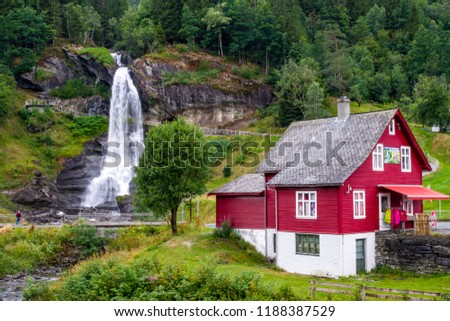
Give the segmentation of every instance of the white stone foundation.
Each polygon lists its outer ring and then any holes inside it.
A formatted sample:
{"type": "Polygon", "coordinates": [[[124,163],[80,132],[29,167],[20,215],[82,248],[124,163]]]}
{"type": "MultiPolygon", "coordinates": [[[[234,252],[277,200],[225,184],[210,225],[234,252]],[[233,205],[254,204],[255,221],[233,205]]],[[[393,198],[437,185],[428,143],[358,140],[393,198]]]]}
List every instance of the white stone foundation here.
{"type": "Polygon", "coordinates": [[[356,274],[356,239],[366,239],[366,248],[365,253],[366,267],[366,271],[369,271],[375,267],[375,233],[364,233],[340,235],[320,234],[320,255],[318,256],[296,254],[296,244],[295,233],[282,232],[278,232],[276,261],[277,265],[288,272],[312,275],[334,277],[343,276],[347,276],[356,274]]]}

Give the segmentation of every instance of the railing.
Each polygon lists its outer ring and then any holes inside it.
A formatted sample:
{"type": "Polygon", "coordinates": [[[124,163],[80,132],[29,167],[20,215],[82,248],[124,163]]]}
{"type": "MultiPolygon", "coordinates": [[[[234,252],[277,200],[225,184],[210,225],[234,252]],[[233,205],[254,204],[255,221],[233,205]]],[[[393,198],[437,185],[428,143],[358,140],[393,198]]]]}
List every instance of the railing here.
{"type": "Polygon", "coordinates": [[[310,291],[311,296],[314,300],[317,292],[338,294],[342,294],[350,296],[354,296],[355,299],[363,301],[367,301],[367,298],[398,300],[413,301],[427,301],[447,299],[450,294],[446,294],[434,292],[428,292],[409,290],[403,290],[388,288],[381,288],[362,285],[353,285],[324,282],[310,280],[309,283],[311,284],[310,291]]]}
{"type": "Polygon", "coordinates": [[[239,136],[237,135],[257,136],[265,136],[269,135],[276,136],[282,136],[278,134],[262,133],[252,132],[235,130],[229,129],[209,128],[201,128],[206,135],[219,135],[217,136],[224,135],[232,135],[239,136]]]}

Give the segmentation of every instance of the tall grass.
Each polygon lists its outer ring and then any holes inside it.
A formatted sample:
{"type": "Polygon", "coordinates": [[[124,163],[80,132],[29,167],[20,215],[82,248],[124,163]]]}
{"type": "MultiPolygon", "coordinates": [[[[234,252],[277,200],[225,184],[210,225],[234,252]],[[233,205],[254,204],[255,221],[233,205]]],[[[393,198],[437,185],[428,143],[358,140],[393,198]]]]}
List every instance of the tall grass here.
{"type": "Polygon", "coordinates": [[[87,48],[76,51],[78,55],[89,55],[96,61],[102,64],[106,67],[112,67],[115,63],[113,58],[112,57],[110,52],[106,48],[102,47],[90,47],[92,48],[87,48]]]}

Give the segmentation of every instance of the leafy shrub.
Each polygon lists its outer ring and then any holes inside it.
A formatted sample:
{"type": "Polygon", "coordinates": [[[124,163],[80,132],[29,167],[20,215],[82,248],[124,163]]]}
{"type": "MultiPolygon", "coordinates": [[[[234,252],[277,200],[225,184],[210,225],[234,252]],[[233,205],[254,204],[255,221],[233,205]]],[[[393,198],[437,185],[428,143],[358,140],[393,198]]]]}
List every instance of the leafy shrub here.
{"type": "Polygon", "coordinates": [[[96,61],[102,64],[106,67],[112,67],[115,63],[113,58],[112,57],[110,52],[106,48],[102,47],[90,47],[92,48],[87,48],[76,51],[78,55],[86,55],[86,54],[90,56],[96,61]]]}
{"type": "Polygon", "coordinates": [[[75,98],[84,97],[83,98],[92,96],[96,93],[93,87],[86,84],[83,80],[79,79],[70,79],[63,85],[58,89],[52,89],[49,94],[50,96],[54,97],[58,97],[62,99],[71,99],[75,98]]]}
{"type": "Polygon", "coordinates": [[[232,173],[232,171],[231,166],[228,165],[224,167],[223,170],[223,175],[226,179],[226,177],[230,177],[232,173]]]}
{"type": "Polygon", "coordinates": [[[40,81],[44,81],[49,79],[53,77],[54,75],[53,73],[42,68],[37,68],[37,69],[34,75],[35,80],[40,81]]]}
{"type": "Polygon", "coordinates": [[[183,300],[195,301],[206,300],[299,300],[288,286],[279,287],[262,283],[261,277],[253,273],[244,272],[233,276],[224,273],[218,274],[215,265],[208,264],[192,269],[185,265],[170,265],[164,266],[154,257],[143,256],[130,263],[126,263],[117,256],[105,260],[93,260],[84,265],[77,273],[66,278],[60,288],[49,291],[47,286],[43,284],[42,289],[35,285],[29,285],[25,298],[29,300],[138,300],[178,301],[183,300]]]}
{"type": "Polygon", "coordinates": [[[95,91],[96,94],[101,96],[105,98],[110,98],[111,94],[110,89],[104,82],[98,82],[96,86],[95,91]]]}
{"type": "Polygon", "coordinates": [[[256,80],[261,78],[262,76],[260,67],[259,67],[255,65],[249,65],[245,64],[240,67],[235,66],[232,68],[232,72],[237,75],[243,78],[247,79],[256,80]]]}
{"type": "Polygon", "coordinates": [[[71,243],[79,250],[80,256],[82,259],[92,255],[98,252],[104,244],[104,240],[97,235],[97,230],[95,227],[82,224],[78,224],[70,227],[70,231],[72,236],[71,243]]]}
{"type": "Polygon", "coordinates": [[[54,115],[55,115],[53,111],[50,107],[46,107],[43,113],[36,109],[30,110],[32,109],[21,109],[19,112],[19,116],[25,123],[29,132],[35,133],[38,132],[42,132],[50,128],[54,123],[54,115]]]}
{"type": "Polygon", "coordinates": [[[108,129],[108,121],[106,118],[99,116],[80,116],[74,118],[73,123],[68,126],[73,136],[78,137],[88,136],[90,137],[98,135],[104,132],[108,129]]]}
{"type": "Polygon", "coordinates": [[[238,237],[238,235],[234,230],[232,227],[231,221],[229,220],[224,220],[221,225],[221,226],[215,229],[213,234],[214,234],[215,237],[220,238],[226,238],[224,239],[234,238],[238,237]]]}

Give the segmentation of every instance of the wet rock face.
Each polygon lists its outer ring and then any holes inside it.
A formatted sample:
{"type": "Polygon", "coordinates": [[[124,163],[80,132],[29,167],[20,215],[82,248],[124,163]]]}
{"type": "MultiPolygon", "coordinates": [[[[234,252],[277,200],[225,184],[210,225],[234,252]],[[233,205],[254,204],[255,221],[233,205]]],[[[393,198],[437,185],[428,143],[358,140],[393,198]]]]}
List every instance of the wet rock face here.
{"type": "Polygon", "coordinates": [[[55,56],[48,56],[43,59],[35,68],[32,72],[20,75],[17,79],[19,86],[26,89],[30,89],[35,91],[42,92],[48,91],[53,88],[62,86],[66,81],[75,77],[76,73],[73,69],[69,68],[66,59],[55,56]]]}
{"type": "Polygon", "coordinates": [[[169,63],[161,61],[155,61],[148,58],[134,60],[130,67],[135,84],[140,92],[141,99],[143,103],[144,116],[147,124],[154,125],[162,121],[174,119],[179,115],[186,117],[190,122],[207,127],[223,127],[242,119],[251,117],[256,109],[268,105],[272,99],[272,87],[253,81],[240,78],[232,74],[222,73],[219,79],[207,84],[191,85],[184,84],[165,86],[163,82],[163,74],[167,72],[175,72],[187,69],[183,64],[169,63]]]}
{"type": "Polygon", "coordinates": [[[83,196],[91,180],[100,174],[103,156],[102,149],[103,144],[107,142],[107,134],[103,135],[86,143],[85,142],[83,153],[77,157],[68,159],[63,165],[63,169],[58,175],[56,179],[56,185],[60,194],[59,201],[61,209],[69,213],[72,208],[75,212],[82,202],[83,196]]]}
{"type": "Polygon", "coordinates": [[[101,81],[111,87],[113,82],[113,77],[117,67],[109,69],[94,60],[88,55],[80,55],[76,54],[65,48],[63,50],[67,56],[70,61],[76,66],[76,69],[83,73],[84,73],[91,77],[95,77],[95,82],[101,81]]]}

